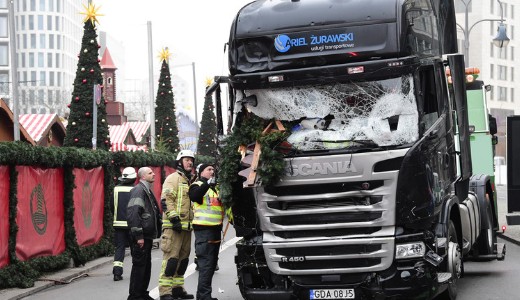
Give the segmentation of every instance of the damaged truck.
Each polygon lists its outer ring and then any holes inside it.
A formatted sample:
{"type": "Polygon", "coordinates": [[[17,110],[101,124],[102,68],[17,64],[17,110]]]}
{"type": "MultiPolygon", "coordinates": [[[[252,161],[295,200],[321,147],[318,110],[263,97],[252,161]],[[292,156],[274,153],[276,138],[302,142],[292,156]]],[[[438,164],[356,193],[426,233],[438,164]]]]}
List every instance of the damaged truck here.
{"type": "Polygon", "coordinates": [[[241,8],[232,24],[228,45],[229,75],[215,78],[206,95],[215,98],[220,147],[219,182],[223,202],[232,209],[234,229],[241,240],[237,243],[236,262],[239,288],[244,299],[431,299],[438,296],[447,299],[456,299],[457,283],[463,274],[464,261],[504,259],[505,246],[496,242],[496,205],[494,187],[488,174],[473,174],[463,55],[458,54],[453,0],[271,0],[253,2],[241,8]],[[221,95],[225,91],[228,98],[227,129],[224,135],[221,95]]]}

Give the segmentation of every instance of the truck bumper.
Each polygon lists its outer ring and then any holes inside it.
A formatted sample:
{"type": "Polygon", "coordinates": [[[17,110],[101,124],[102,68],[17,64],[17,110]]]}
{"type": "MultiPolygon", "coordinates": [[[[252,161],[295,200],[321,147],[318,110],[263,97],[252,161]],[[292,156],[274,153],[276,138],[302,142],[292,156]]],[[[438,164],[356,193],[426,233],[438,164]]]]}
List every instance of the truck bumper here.
{"type": "Polygon", "coordinates": [[[398,266],[395,262],[389,269],[380,272],[368,274],[344,274],[321,276],[287,276],[291,285],[286,288],[282,288],[279,284],[266,289],[262,289],[242,287],[241,290],[245,299],[254,300],[261,300],[265,299],[276,300],[310,299],[310,290],[315,289],[354,289],[355,293],[355,299],[430,299],[437,295],[440,287],[437,282],[437,277],[436,270],[427,263],[423,261],[410,261],[406,263],[400,262],[398,266]],[[339,280],[335,282],[327,281],[332,278],[339,280]]]}

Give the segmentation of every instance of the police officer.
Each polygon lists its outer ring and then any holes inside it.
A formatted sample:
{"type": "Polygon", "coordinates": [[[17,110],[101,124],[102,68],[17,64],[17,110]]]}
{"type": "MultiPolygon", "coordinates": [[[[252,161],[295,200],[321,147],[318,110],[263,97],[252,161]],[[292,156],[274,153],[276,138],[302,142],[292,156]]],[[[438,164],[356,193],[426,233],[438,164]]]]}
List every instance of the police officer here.
{"type": "Polygon", "coordinates": [[[122,171],[122,176],[118,178],[119,184],[114,189],[114,195],[112,204],[113,214],[114,242],[115,246],[115,250],[113,266],[113,280],[118,281],[122,280],[123,269],[123,265],[125,254],[125,248],[130,245],[131,238],[127,223],[126,211],[130,197],[130,191],[134,185],[137,176],[134,167],[127,167],[122,171]]]}
{"type": "Polygon", "coordinates": [[[155,180],[155,175],[151,168],[147,167],[143,167],[138,170],[138,175],[140,181],[130,192],[130,200],[127,209],[127,220],[132,236],[131,252],[132,258],[132,267],[130,279],[129,294],[127,300],[155,300],[149,294],[147,290],[149,284],[151,273],[151,251],[154,238],[158,236],[160,218],[159,208],[157,204],[156,199],[151,191],[152,185],[155,180]]]}
{"type": "Polygon", "coordinates": [[[221,241],[221,236],[224,211],[216,187],[215,174],[215,170],[213,166],[209,164],[201,164],[197,168],[198,179],[191,185],[188,193],[191,201],[194,201],[194,215],[193,226],[195,234],[195,252],[198,260],[199,274],[196,299],[199,300],[218,300],[215,298],[211,297],[212,289],[212,279],[217,265],[219,249],[221,241]]]}
{"type": "Polygon", "coordinates": [[[177,165],[176,172],[172,173],[165,179],[161,196],[162,201],[164,201],[163,210],[163,222],[161,240],[161,249],[163,252],[163,258],[159,282],[159,292],[161,300],[184,299],[194,299],[193,294],[188,294],[184,288],[184,277],[188,264],[188,260],[191,248],[191,235],[193,215],[192,205],[188,196],[188,192],[189,186],[192,181],[192,171],[195,158],[193,152],[189,150],[181,150],[177,156],[177,165]]]}

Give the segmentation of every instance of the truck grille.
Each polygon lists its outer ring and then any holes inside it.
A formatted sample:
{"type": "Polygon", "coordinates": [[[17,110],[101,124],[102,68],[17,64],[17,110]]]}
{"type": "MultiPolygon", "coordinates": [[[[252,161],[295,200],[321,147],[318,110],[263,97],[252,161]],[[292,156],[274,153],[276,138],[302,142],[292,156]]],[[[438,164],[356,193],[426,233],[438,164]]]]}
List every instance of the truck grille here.
{"type": "Polygon", "coordinates": [[[285,176],[277,186],[261,187],[256,188],[257,212],[263,234],[263,248],[269,268],[276,274],[293,275],[341,274],[375,272],[389,268],[393,260],[395,243],[395,196],[399,171],[394,168],[375,168],[379,161],[398,159],[406,153],[407,149],[343,155],[290,159],[291,168],[302,170],[316,170],[315,174],[285,176]],[[320,166],[329,166],[347,160],[352,168],[346,173],[326,173],[320,166]],[[298,168],[299,163],[312,167],[298,168]]]}

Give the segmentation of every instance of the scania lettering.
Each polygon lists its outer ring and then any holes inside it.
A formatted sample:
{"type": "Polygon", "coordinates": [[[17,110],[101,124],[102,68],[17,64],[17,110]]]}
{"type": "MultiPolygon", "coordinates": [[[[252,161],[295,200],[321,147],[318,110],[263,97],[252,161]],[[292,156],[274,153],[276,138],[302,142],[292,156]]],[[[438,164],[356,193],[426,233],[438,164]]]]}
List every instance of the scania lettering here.
{"type": "Polygon", "coordinates": [[[238,12],[232,24],[228,44],[228,75],[217,77],[207,91],[215,100],[223,160],[228,163],[221,167],[221,195],[229,195],[236,234],[240,237],[235,258],[239,288],[244,299],[254,300],[331,299],[432,299],[438,296],[454,300],[457,296],[457,284],[463,275],[465,263],[471,260],[503,260],[506,248],[496,240],[497,208],[492,174],[479,167],[485,156],[493,160],[492,151],[477,152],[476,147],[492,147],[492,134],[479,133],[488,129],[474,117],[488,114],[485,106],[473,113],[470,92],[482,88],[465,83],[464,57],[458,53],[454,1],[450,0],[272,0],[251,2],[238,12]],[[221,94],[222,85],[227,85],[228,104],[227,135],[224,135],[221,94]]]}

